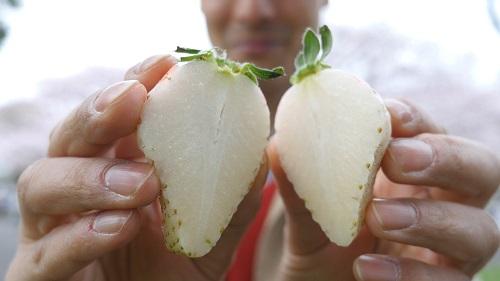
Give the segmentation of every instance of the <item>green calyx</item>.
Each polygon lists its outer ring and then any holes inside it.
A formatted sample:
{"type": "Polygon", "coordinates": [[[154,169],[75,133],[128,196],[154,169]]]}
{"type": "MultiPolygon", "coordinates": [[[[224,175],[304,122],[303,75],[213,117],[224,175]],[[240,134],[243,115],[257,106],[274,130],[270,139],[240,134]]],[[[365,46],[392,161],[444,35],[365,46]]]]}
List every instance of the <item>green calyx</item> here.
{"type": "Polygon", "coordinates": [[[333,42],[332,34],[328,26],[325,25],[320,28],[319,35],[309,28],[305,32],[303,36],[303,49],[300,51],[295,60],[295,73],[291,76],[290,81],[293,85],[299,83],[305,78],[310,75],[317,73],[322,70],[329,68],[331,67],[323,62],[331,51],[333,42]]]}
{"type": "Polygon", "coordinates": [[[257,85],[258,85],[258,80],[266,80],[276,78],[285,75],[284,67],[278,67],[271,69],[260,68],[253,64],[249,63],[241,63],[234,61],[228,59],[225,51],[218,48],[214,48],[207,51],[178,47],[175,52],[180,53],[188,54],[190,55],[179,58],[181,62],[196,61],[204,61],[216,63],[219,71],[225,73],[234,75],[241,74],[245,75],[257,85]]]}

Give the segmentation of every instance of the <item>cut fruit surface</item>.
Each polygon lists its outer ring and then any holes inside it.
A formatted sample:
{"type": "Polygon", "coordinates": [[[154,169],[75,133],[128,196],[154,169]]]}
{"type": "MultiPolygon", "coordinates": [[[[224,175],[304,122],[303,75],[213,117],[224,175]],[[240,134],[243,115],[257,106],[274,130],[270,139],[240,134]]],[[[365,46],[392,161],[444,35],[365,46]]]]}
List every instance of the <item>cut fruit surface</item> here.
{"type": "Polygon", "coordinates": [[[348,246],[358,233],[363,221],[365,207],[371,196],[374,179],[384,152],[389,142],[391,134],[390,117],[380,96],[366,83],[347,73],[338,70],[326,69],[306,77],[299,83],[290,88],[280,102],[275,121],[275,129],[276,147],[284,170],[299,196],[303,199],[313,218],[321,227],[330,240],[341,246],[348,246]]]}
{"type": "Polygon", "coordinates": [[[314,220],[318,223],[329,239],[340,246],[348,246],[358,234],[363,223],[365,208],[372,195],[373,184],[383,156],[391,138],[391,125],[390,116],[380,96],[365,82],[348,73],[338,70],[333,70],[324,60],[332,50],[333,38],[330,30],[327,25],[320,27],[318,35],[310,29],[306,30],[303,37],[303,48],[296,57],[295,64],[296,69],[290,80],[293,85],[282,98],[278,107],[275,119],[275,143],[282,167],[299,197],[303,199],[314,220]]]}
{"type": "Polygon", "coordinates": [[[214,62],[194,61],[178,67],[157,85],[150,93],[143,110],[142,122],[138,129],[139,143],[146,156],[154,165],[162,184],[162,194],[160,199],[164,218],[163,227],[165,242],[170,250],[192,257],[202,256],[209,252],[219,239],[241,201],[251,186],[259,169],[270,131],[270,116],[266,101],[259,87],[247,76],[224,71],[214,62]]]}

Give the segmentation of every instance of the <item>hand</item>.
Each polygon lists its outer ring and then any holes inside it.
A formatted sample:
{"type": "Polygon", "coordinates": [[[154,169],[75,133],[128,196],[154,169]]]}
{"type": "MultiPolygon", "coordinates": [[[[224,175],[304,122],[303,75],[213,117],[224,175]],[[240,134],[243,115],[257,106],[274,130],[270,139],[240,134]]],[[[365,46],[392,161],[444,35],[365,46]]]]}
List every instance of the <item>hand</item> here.
{"type": "Polygon", "coordinates": [[[40,160],[24,171],[18,183],[18,192],[21,214],[21,228],[17,253],[8,271],[7,280],[167,280],[219,280],[228,267],[239,240],[258,208],[260,200],[259,195],[266,176],[267,166],[263,164],[252,189],[240,205],[230,224],[213,250],[203,258],[192,259],[172,254],[164,247],[158,199],[159,179],[154,175],[152,166],[137,160],[145,157],[137,147],[135,132],[147,93],[167,72],[177,61],[170,56],[155,56],[129,70],[126,75],[127,81],[117,83],[91,96],[54,129],[50,138],[48,158],[40,160]]]}
{"type": "Polygon", "coordinates": [[[343,248],[330,243],[293,189],[280,165],[275,147],[272,143],[267,151],[286,209],[285,248],[280,270],[280,280],[292,281],[305,280],[327,280],[390,281],[431,280],[448,281],[469,280],[494,254],[498,248],[500,239],[499,231],[493,219],[482,209],[500,185],[500,159],[482,145],[461,138],[445,135],[445,131],[418,108],[410,103],[396,100],[387,100],[387,105],[391,114],[394,137],[382,162],[382,170],[378,173],[374,188],[374,198],[367,208],[366,225],[357,238],[349,247],[343,248]]]}

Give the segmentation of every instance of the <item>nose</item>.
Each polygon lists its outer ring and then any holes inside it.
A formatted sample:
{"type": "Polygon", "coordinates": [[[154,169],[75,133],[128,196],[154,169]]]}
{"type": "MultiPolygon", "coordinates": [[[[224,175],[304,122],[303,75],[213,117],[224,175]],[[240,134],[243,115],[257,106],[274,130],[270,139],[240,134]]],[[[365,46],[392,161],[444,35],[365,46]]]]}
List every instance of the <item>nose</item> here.
{"type": "Polygon", "coordinates": [[[253,25],[261,23],[263,21],[268,21],[275,16],[275,10],[272,2],[275,0],[235,0],[236,3],[233,7],[234,11],[233,15],[236,20],[249,24],[253,25]]]}

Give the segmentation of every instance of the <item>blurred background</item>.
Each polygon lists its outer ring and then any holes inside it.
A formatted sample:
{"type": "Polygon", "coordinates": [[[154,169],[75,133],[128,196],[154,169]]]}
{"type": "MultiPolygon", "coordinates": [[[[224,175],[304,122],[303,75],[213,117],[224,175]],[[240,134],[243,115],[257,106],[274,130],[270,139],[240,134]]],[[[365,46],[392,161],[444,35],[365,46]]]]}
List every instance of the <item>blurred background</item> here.
{"type": "MultiPolygon", "coordinates": [[[[177,45],[208,49],[210,45],[198,0],[175,1],[129,0],[0,0],[0,276],[4,276],[7,266],[15,251],[18,217],[15,183],[22,170],[36,159],[44,157],[51,128],[84,98],[97,90],[121,79],[127,68],[151,55],[171,52],[177,45]]],[[[480,141],[500,154],[500,0],[424,0],[414,1],[380,0],[369,1],[353,0],[331,0],[329,5],[323,12],[321,20],[333,29],[335,40],[331,63],[336,67],[351,71],[366,80],[384,97],[405,97],[421,105],[452,134],[480,141]]],[[[476,280],[500,280],[500,253],[478,276],[476,280]]],[[[500,202],[498,194],[487,208],[500,224],[500,202]]]]}

